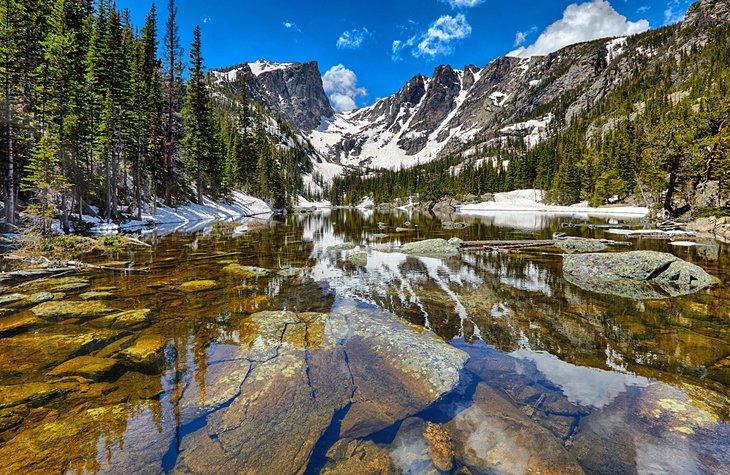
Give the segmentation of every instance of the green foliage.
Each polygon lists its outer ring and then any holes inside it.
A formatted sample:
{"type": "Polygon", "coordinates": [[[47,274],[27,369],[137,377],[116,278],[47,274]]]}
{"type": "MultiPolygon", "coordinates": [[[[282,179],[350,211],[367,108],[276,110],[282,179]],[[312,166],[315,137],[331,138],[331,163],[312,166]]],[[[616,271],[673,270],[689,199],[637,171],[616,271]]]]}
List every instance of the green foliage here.
{"type": "Polygon", "coordinates": [[[58,194],[63,191],[66,186],[65,179],[61,173],[57,151],[47,136],[43,136],[35,147],[30,160],[26,167],[26,175],[23,179],[22,189],[33,193],[33,204],[28,207],[26,211],[33,221],[36,229],[43,235],[50,235],[52,231],[52,220],[57,209],[58,199],[58,194]]]}

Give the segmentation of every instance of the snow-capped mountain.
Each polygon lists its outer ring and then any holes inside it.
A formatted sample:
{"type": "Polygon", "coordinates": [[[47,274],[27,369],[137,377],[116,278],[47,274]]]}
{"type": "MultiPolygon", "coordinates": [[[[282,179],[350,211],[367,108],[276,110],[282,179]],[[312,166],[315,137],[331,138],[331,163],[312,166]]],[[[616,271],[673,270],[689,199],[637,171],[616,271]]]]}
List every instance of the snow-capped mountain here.
{"type": "Polygon", "coordinates": [[[231,97],[237,96],[241,83],[241,79],[245,79],[249,96],[264,106],[275,115],[279,115],[301,132],[306,133],[318,127],[324,117],[331,117],[334,113],[323,87],[320,72],[316,61],[305,63],[278,63],[262,60],[250,63],[244,63],[235,67],[212,72],[214,79],[219,87],[228,89],[231,97]]]}
{"type": "MultiPolygon", "coordinates": [[[[727,1],[704,0],[691,7],[683,24],[628,37],[602,39],[569,46],[547,56],[521,57],[501,57],[480,68],[471,64],[460,71],[447,65],[438,66],[431,77],[416,75],[396,93],[364,108],[344,113],[334,113],[327,99],[316,63],[275,63],[261,61],[214,73],[218,79],[236,87],[238,77],[243,73],[249,85],[249,95],[289,122],[318,152],[313,161],[315,170],[327,179],[341,172],[343,167],[396,169],[429,162],[450,153],[458,153],[467,158],[487,145],[521,138],[529,148],[545,139],[551,131],[563,128],[605,103],[617,87],[651,69],[665,69],[682,51],[704,43],[711,28],[727,22],[730,13],[727,1]]],[[[611,128],[611,117],[594,119],[595,127],[611,128]]],[[[641,103],[636,103],[636,112],[642,108],[641,103]]]]}

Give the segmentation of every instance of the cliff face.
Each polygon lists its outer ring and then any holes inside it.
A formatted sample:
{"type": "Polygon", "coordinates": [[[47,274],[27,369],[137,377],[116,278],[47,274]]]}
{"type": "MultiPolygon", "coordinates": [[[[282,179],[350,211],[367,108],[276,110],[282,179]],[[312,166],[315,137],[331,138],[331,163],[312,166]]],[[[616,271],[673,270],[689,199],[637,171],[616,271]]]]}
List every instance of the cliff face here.
{"type": "Polygon", "coordinates": [[[249,96],[302,132],[309,132],[318,127],[323,118],[332,117],[334,112],[324,91],[321,76],[317,62],[299,63],[275,63],[261,60],[253,63],[245,63],[227,71],[213,71],[213,75],[218,86],[228,91],[235,97],[238,93],[241,78],[245,78],[249,96]]]}

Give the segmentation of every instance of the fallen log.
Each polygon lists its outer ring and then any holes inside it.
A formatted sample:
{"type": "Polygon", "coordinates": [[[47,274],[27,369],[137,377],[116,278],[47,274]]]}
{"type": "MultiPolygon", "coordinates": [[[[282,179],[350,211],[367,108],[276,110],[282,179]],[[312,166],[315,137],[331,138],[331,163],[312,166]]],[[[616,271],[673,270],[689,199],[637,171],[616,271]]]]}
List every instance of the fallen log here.
{"type": "Polygon", "coordinates": [[[460,243],[461,249],[465,251],[500,250],[534,249],[557,246],[558,242],[563,242],[571,240],[597,242],[608,245],[621,246],[632,246],[632,242],[619,241],[615,241],[607,239],[592,239],[572,237],[561,237],[561,238],[549,240],[504,240],[482,241],[467,241],[460,243]]]}

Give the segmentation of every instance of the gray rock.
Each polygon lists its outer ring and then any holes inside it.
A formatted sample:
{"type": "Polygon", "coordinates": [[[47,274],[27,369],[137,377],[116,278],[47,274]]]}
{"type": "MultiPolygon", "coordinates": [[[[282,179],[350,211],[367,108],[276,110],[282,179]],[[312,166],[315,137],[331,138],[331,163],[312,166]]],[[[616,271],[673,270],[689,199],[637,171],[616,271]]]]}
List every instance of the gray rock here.
{"type": "Polygon", "coordinates": [[[712,285],[718,281],[698,266],[684,261],[673,255],[652,251],[635,251],[631,252],[596,254],[582,254],[566,256],[563,261],[564,276],[570,282],[586,290],[637,299],[652,299],[693,293],[712,285]]]}
{"type": "Polygon", "coordinates": [[[432,239],[430,240],[420,241],[406,244],[400,247],[400,251],[406,254],[429,256],[443,256],[459,255],[459,246],[451,243],[443,239],[432,239]]]}
{"type": "Polygon", "coordinates": [[[557,247],[567,253],[573,254],[574,253],[590,253],[602,251],[608,248],[605,244],[597,240],[581,239],[565,239],[557,242],[557,247]]]}
{"type": "Polygon", "coordinates": [[[367,253],[363,252],[359,252],[352,255],[347,258],[347,261],[355,265],[363,267],[367,266],[367,260],[368,258],[367,253]]]}
{"type": "Polygon", "coordinates": [[[327,249],[331,251],[344,251],[353,250],[357,247],[356,244],[352,243],[342,243],[337,245],[329,246],[327,249]]]}

